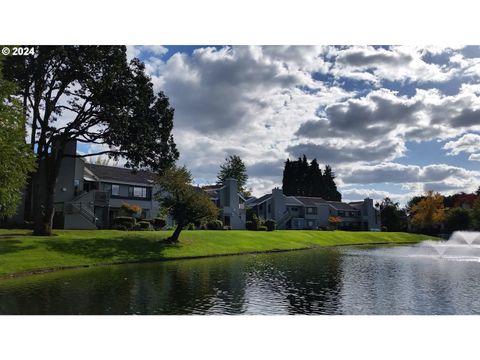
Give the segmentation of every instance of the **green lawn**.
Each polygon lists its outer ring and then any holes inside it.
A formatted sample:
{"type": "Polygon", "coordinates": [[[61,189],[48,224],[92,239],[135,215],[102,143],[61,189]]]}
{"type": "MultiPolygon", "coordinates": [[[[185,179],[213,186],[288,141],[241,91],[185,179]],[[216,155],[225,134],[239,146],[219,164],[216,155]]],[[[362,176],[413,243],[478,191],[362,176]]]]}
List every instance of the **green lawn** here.
{"type": "Polygon", "coordinates": [[[423,235],[403,233],[326,231],[284,231],[264,232],[242,231],[182,231],[179,244],[172,245],[162,241],[170,235],[170,231],[146,232],[129,232],[110,230],[82,231],[78,230],[55,230],[56,237],[35,237],[27,230],[8,230],[0,229],[0,276],[25,272],[33,272],[48,269],[59,269],[65,267],[159,260],[231,254],[301,249],[323,246],[418,242],[432,237],[423,235]]]}

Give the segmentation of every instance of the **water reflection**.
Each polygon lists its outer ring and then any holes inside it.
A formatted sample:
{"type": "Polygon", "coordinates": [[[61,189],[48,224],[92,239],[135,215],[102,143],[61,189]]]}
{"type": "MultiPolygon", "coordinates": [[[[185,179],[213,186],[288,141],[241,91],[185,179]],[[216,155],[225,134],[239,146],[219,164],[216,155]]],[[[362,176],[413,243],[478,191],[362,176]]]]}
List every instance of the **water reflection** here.
{"type": "Polygon", "coordinates": [[[479,289],[480,263],[444,261],[440,259],[409,257],[411,247],[392,248],[359,248],[329,249],[272,254],[237,256],[147,264],[126,265],[67,271],[0,282],[0,314],[6,314],[470,314],[480,312],[480,300],[477,296],[479,289]]]}

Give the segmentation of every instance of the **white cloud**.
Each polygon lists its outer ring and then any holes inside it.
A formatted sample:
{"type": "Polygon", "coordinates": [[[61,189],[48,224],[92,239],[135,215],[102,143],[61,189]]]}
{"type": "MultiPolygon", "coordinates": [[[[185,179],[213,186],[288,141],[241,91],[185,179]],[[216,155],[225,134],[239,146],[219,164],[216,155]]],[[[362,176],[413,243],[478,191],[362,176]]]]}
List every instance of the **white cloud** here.
{"type": "MultiPolygon", "coordinates": [[[[457,155],[463,152],[469,153],[471,154],[475,153],[480,152],[480,135],[471,133],[469,133],[464,135],[456,140],[447,142],[443,147],[443,149],[448,150],[448,155],[457,155]]],[[[473,156],[473,159],[468,158],[471,160],[475,160],[475,156],[473,156]]]]}
{"type": "Polygon", "coordinates": [[[448,68],[435,64],[426,62],[422,57],[425,53],[421,49],[413,47],[401,46],[393,46],[386,48],[382,47],[362,46],[355,46],[337,50],[332,52],[336,57],[335,65],[331,68],[331,73],[338,77],[343,77],[369,81],[376,83],[386,80],[393,81],[442,82],[450,80],[455,75],[456,70],[452,68],[448,68]]]}
{"type": "Polygon", "coordinates": [[[476,154],[471,154],[468,159],[468,160],[475,161],[480,161],[480,153],[474,153],[476,154]]]}
{"type": "MultiPolygon", "coordinates": [[[[417,84],[424,86],[430,82],[445,82],[467,73],[473,73],[471,69],[475,61],[465,57],[453,57],[460,52],[453,48],[390,47],[386,48],[360,47],[283,47],[236,46],[199,48],[190,53],[168,53],[166,48],[129,48],[129,55],[141,53],[156,90],[166,91],[175,110],[174,134],[181,154],[180,163],[187,165],[197,179],[214,181],[219,167],[226,155],[238,154],[243,158],[251,172],[250,184],[256,195],[268,192],[281,181],[281,163],[289,156],[297,156],[304,153],[325,163],[335,164],[339,184],[350,184],[353,180],[365,183],[381,180],[378,176],[390,176],[391,182],[400,183],[409,191],[423,191],[424,185],[440,187],[471,186],[473,174],[464,169],[434,164],[427,168],[389,163],[406,154],[406,141],[449,140],[468,132],[480,130],[480,85],[464,83],[456,94],[448,95],[435,88],[420,89],[417,84]],[[374,84],[377,88],[352,89],[339,82],[339,77],[362,79],[374,84]],[[395,81],[418,88],[413,95],[408,96],[387,88],[384,80],[395,81]],[[441,57],[446,59],[444,64],[428,61],[428,57],[441,57]],[[369,173],[361,168],[377,166],[376,170],[369,173]],[[357,91],[362,91],[363,95],[359,98],[357,91]]],[[[471,155],[472,160],[480,157],[477,153],[471,155]]]]}
{"type": "Polygon", "coordinates": [[[342,201],[349,202],[362,200],[368,197],[374,200],[374,202],[380,202],[383,198],[389,197],[392,201],[397,202],[401,205],[405,205],[412,196],[412,193],[396,193],[385,191],[373,189],[357,188],[345,189],[340,189],[342,196],[342,201]]]}
{"type": "MultiPolygon", "coordinates": [[[[181,155],[180,162],[188,165],[196,177],[214,179],[220,165],[227,154],[240,154],[248,166],[252,166],[252,182],[260,178],[258,162],[277,164],[284,161],[288,155],[286,148],[291,142],[299,122],[314,118],[319,107],[353,96],[355,92],[349,92],[336,85],[328,85],[314,79],[312,71],[326,71],[326,65],[321,54],[323,47],[241,47],[203,48],[194,50],[192,54],[175,53],[167,60],[152,57],[146,59],[146,69],[152,77],[156,90],[164,90],[175,109],[175,124],[174,133],[181,155]]],[[[277,167],[276,180],[281,176],[281,169],[277,167]]]]}
{"type": "Polygon", "coordinates": [[[448,193],[459,191],[472,191],[479,186],[480,172],[459,167],[442,164],[433,164],[425,166],[410,165],[406,165],[395,163],[384,163],[382,164],[367,166],[359,166],[349,169],[345,169],[341,175],[342,181],[346,184],[368,184],[383,183],[402,184],[405,189],[415,193],[431,190],[440,191],[448,193]]]}

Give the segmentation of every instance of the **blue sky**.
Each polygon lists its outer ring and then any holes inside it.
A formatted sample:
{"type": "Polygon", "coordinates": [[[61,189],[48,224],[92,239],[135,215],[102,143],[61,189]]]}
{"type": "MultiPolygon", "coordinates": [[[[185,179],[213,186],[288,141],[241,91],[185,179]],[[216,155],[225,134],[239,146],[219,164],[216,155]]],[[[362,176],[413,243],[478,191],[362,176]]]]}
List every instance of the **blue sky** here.
{"type": "Polygon", "coordinates": [[[322,164],[330,164],[337,175],[337,182],[345,200],[355,200],[370,196],[377,200],[387,195],[403,204],[412,196],[431,189],[449,193],[475,190],[480,184],[480,46],[441,47],[375,46],[168,46],[128,46],[128,57],[139,57],[144,62],[156,90],[166,92],[175,110],[175,139],[181,154],[179,163],[187,165],[199,185],[214,182],[220,165],[226,156],[238,153],[246,163],[250,178],[248,185],[257,197],[270,191],[272,187],[281,185],[283,160],[305,154],[311,159],[315,157],[322,164]]]}

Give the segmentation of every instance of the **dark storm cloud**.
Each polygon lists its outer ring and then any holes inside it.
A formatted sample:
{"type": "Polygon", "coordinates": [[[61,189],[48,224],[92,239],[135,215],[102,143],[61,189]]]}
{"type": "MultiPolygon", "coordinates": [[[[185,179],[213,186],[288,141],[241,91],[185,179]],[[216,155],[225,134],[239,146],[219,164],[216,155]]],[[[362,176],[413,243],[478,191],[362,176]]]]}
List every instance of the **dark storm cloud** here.
{"type": "Polygon", "coordinates": [[[380,162],[390,160],[399,156],[403,149],[400,144],[392,142],[384,142],[376,144],[358,144],[352,143],[348,145],[342,145],[331,143],[320,144],[306,143],[295,145],[287,147],[287,151],[294,158],[302,156],[304,154],[309,158],[316,158],[320,163],[337,164],[364,162],[380,162]]]}

